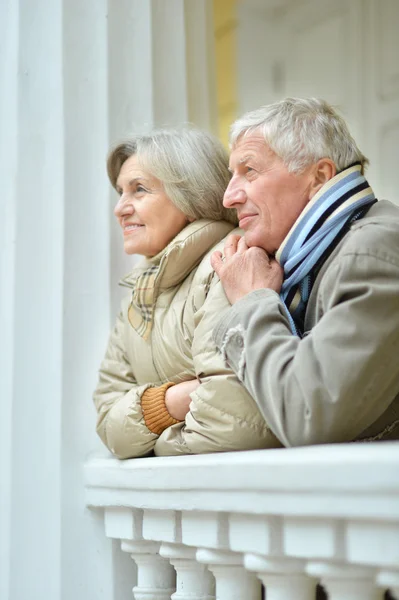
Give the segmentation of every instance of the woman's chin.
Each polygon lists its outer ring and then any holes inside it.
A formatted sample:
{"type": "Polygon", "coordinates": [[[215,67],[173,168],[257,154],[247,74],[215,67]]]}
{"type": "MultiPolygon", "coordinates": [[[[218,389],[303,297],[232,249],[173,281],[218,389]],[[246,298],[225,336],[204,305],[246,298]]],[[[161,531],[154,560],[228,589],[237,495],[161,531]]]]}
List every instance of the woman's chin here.
{"type": "Polygon", "coordinates": [[[125,254],[130,255],[135,255],[133,254],[141,255],[145,255],[147,254],[146,250],[142,248],[139,244],[133,243],[129,240],[125,240],[124,245],[124,250],[125,254]]]}

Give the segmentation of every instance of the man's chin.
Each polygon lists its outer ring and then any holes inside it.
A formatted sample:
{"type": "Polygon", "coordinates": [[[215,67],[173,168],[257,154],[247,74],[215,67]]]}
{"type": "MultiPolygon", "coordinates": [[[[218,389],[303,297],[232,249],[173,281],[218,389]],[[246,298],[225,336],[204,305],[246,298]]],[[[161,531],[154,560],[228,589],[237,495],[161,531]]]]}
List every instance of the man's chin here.
{"type": "Polygon", "coordinates": [[[270,249],[265,247],[265,237],[256,234],[251,232],[245,232],[244,237],[246,243],[248,247],[248,248],[255,247],[259,248],[263,250],[269,254],[270,256],[274,254],[274,252],[270,252],[270,249]]]}
{"type": "Polygon", "coordinates": [[[245,242],[249,248],[252,247],[259,247],[259,245],[257,242],[257,236],[250,232],[251,231],[248,231],[244,232],[244,238],[245,242]]]}

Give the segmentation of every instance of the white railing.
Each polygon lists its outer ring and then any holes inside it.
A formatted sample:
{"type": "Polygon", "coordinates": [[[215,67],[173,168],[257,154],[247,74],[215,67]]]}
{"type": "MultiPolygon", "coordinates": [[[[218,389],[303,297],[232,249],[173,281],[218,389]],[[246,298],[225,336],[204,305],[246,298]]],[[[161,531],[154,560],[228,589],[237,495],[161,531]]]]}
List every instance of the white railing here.
{"type": "Polygon", "coordinates": [[[170,600],[204,600],[259,600],[265,585],[268,600],[314,600],[316,583],[321,583],[331,600],[368,600],[382,598],[386,589],[399,600],[399,442],[369,444],[352,444],[291,449],[119,461],[111,457],[90,459],[85,467],[87,506],[104,508],[106,536],[121,540],[123,550],[131,555],[137,566],[137,583],[133,590],[134,600],[170,600]]]}

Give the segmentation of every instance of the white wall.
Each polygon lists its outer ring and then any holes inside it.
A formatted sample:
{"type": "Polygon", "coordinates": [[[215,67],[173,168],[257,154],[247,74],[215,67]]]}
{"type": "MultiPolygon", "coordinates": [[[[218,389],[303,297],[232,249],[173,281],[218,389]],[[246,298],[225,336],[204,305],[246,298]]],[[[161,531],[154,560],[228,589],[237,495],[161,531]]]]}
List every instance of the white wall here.
{"type": "Polygon", "coordinates": [[[238,86],[240,113],[288,96],[320,96],[339,107],[350,125],[351,131],[363,151],[370,160],[368,177],[378,196],[388,198],[399,204],[399,193],[395,174],[399,151],[399,36],[399,2],[395,0],[298,0],[239,0],[238,55],[238,86]]]}

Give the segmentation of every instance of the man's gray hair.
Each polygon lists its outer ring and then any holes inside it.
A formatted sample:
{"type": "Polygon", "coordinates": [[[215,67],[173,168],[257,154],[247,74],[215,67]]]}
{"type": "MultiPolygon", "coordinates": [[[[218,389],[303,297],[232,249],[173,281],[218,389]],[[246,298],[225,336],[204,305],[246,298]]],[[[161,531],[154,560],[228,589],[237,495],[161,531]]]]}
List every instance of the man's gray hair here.
{"type": "Polygon", "coordinates": [[[286,98],[280,102],[262,107],[256,110],[249,112],[234,122],[230,131],[230,143],[233,148],[240,137],[257,132],[261,133],[270,149],[282,159],[289,171],[297,173],[303,171],[306,167],[322,158],[329,158],[335,163],[338,173],[353,163],[361,163],[363,171],[369,162],[359,149],[356,143],[352,137],[344,120],[326,101],[315,98],[286,98]]]}
{"type": "Polygon", "coordinates": [[[145,135],[136,135],[121,143],[112,150],[108,158],[107,165],[108,176],[115,190],[120,170],[124,162],[133,155],[137,156],[140,166],[161,182],[167,195],[173,203],[178,208],[189,218],[195,219],[206,218],[217,220],[225,220],[237,225],[237,217],[235,209],[228,209],[223,206],[223,196],[231,176],[228,169],[228,153],[220,141],[215,137],[204,131],[189,127],[173,129],[159,129],[145,135]]]}

